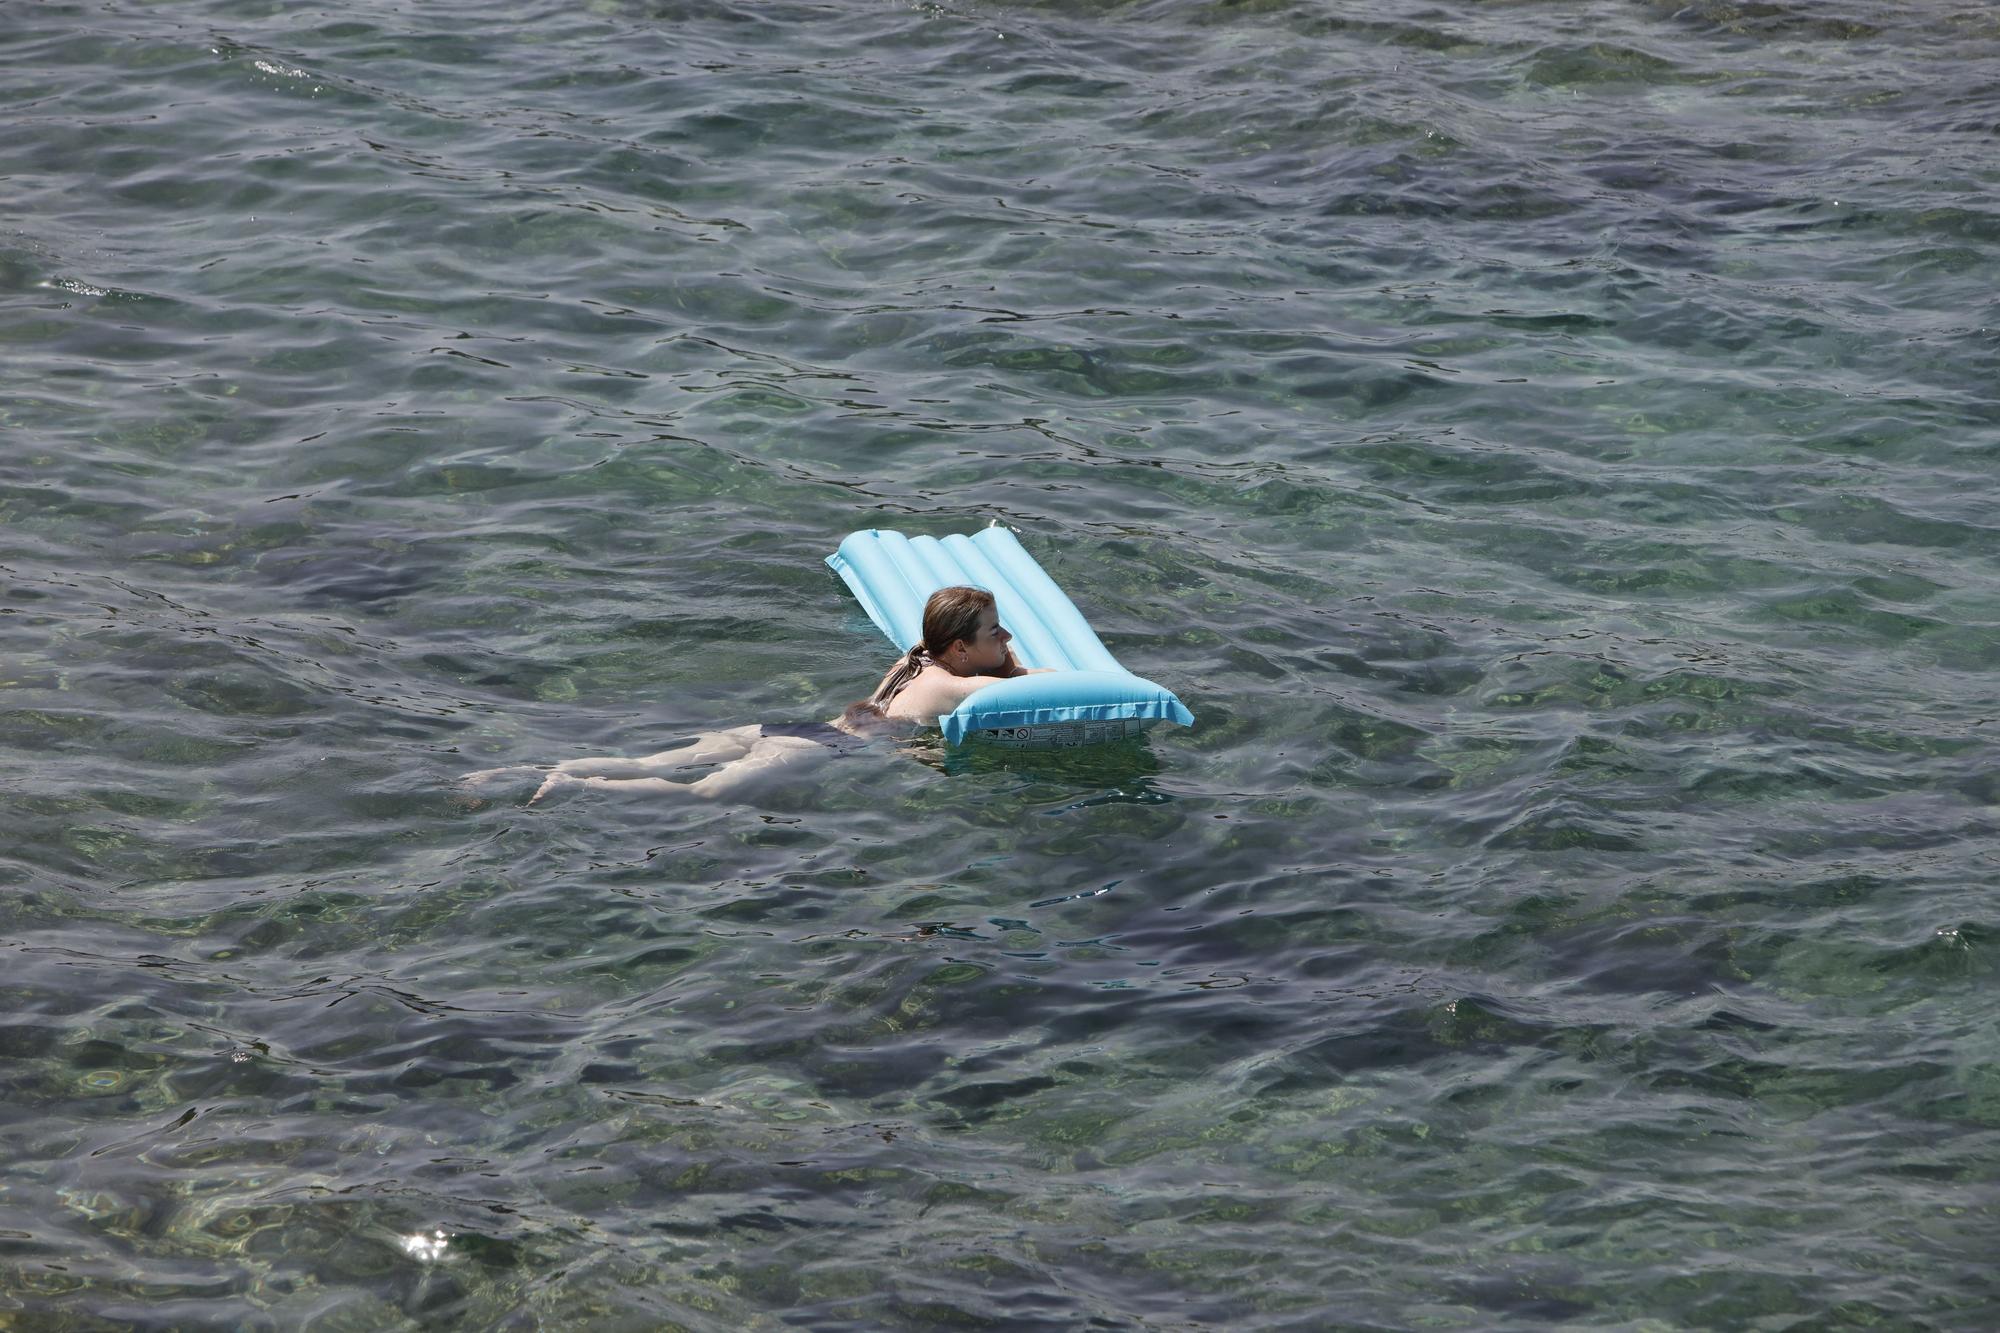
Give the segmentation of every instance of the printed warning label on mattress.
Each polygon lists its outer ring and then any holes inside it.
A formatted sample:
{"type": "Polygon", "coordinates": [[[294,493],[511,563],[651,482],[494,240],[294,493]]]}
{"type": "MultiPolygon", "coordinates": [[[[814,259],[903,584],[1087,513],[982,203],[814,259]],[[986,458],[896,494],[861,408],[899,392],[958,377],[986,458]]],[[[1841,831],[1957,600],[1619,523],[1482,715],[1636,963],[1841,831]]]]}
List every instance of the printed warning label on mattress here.
{"type": "Polygon", "coordinates": [[[972,733],[976,738],[1000,745],[1016,748],[1070,748],[1120,739],[1141,734],[1146,729],[1147,721],[1140,719],[1112,719],[1108,720],[1054,723],[1035,726],[981,729],[972,733]]]}

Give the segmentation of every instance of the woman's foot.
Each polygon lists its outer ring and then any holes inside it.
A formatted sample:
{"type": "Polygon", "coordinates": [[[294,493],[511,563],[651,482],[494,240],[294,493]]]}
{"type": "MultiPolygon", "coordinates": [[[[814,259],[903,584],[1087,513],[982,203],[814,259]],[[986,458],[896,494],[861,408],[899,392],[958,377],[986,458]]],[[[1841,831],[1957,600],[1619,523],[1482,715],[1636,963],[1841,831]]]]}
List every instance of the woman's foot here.
{"type": "Polygon", "coordinates": [[[559,792],[567,789],[586,785],[590,779],[581,778],[558,769],[548,775],[528,802],[529,805],[534,805],[559,792]]]}

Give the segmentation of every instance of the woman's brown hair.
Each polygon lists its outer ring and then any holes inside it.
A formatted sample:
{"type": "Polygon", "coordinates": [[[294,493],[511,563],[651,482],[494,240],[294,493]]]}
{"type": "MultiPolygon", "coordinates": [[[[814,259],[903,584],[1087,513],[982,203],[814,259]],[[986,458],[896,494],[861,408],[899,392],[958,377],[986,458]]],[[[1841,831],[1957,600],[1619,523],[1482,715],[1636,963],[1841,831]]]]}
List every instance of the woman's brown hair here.
{"type": "Polygon", "coordinates": [[[972,586],[948,586],[935,591],[926,602],[922,624],[922,639],[891,667],[868,699],[856,702],[844,710],[843,717],[852,722],[862,716],[886,717],[889,704],[927,665],[961,640],[970,641],[976,636],[980,614],[995,603],[992,593],[972,586]]]}

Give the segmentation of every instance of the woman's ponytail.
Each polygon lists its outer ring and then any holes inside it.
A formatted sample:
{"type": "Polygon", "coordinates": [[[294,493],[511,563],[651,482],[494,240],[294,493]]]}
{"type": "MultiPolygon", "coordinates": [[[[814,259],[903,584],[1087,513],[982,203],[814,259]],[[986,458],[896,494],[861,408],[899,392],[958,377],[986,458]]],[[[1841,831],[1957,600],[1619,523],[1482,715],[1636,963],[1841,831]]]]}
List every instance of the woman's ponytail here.
{"type": "Polygon", "coordinates": [[[930,656],[923,644],[919,643],[911,648],[885,675],[871,696],[869,702],[884,710],[900,691],[930,663],[930,656]]]}
{"type": "Polygon", "coordinates": [[[843,718],[851,724],[869,717],[879,720],[887,719],[887,708],[894,699],[932,660],[922,643],[914,646],[890,668],[869,698],[850,704],[843,712],[843,718]]]}

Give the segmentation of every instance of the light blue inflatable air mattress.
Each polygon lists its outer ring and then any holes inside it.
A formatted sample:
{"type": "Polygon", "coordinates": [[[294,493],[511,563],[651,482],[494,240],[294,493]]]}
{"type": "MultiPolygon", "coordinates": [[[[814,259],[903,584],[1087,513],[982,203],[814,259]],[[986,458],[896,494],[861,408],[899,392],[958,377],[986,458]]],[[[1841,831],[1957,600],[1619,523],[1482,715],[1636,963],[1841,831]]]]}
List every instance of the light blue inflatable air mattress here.
{"type": "Polygon", "coordinates": [[[938,722],[947,740],[955,745],[970,737],[1023,748],[1071,746],[1136,734],[1161,721],[1192,726],[1193,716],[1171,692],[1128,671],[1118,663],[1066,595],[1022,547],[1011,531],[995,526],[969,536],[911,537],[895,531],[869,529],[850,534],[826,562],[839,574],[870,618],[901,653],[921,641],[923,608],[931,593],[945,586],[972,585],[994,593],[1000,623],[1014,635],[1014,651],[1023,666],[1050,670],[1001,682],[975,693],[938,722]]]}

